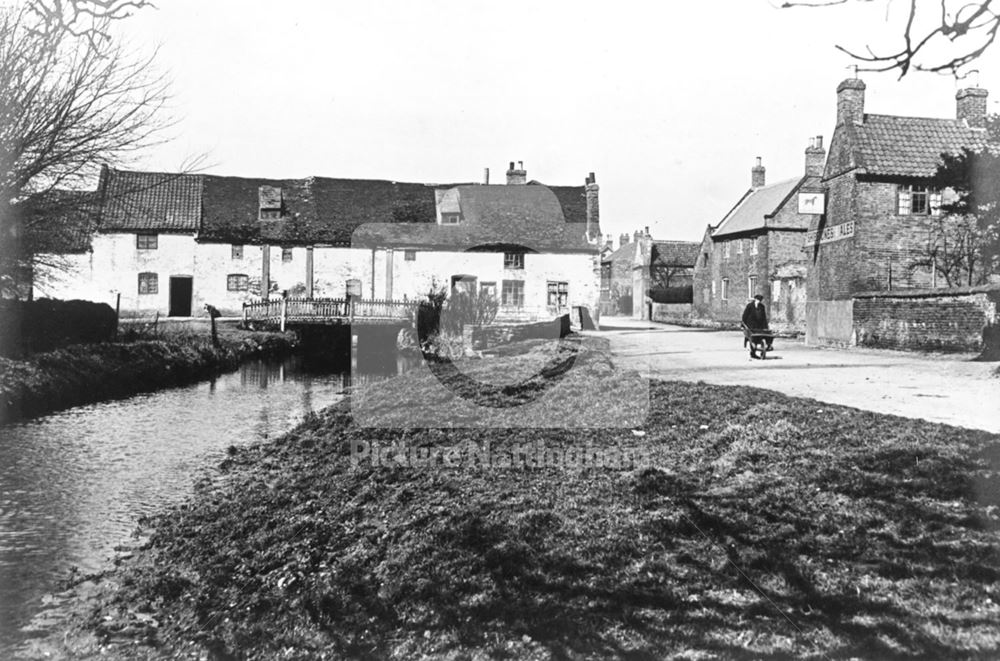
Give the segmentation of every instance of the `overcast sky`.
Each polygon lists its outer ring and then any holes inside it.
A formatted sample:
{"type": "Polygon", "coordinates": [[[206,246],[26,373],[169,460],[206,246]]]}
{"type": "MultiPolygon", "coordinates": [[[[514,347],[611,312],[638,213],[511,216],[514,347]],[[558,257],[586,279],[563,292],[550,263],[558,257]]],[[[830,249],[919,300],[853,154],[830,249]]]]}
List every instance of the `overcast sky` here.
{"type": "MultiPolygon", "coordinates": [[[[850,58],[834,49],[835,44],[884,50],[899,43],[899,22],[880,1],[820,9],[776,9],[779,0],[704,0],[650,2],[413,0],[371,1],[159,0],[158,9],[141,12],[121,26],[137,50],[161,46],[157,63],[173,80],[176,139],[149,152],[141,167],[175,171],[189,155],[205,153],[208,173],[280,178],[320,176],[426,182],[479,181],[488,166],[492,183],[502,183],[508,161],[523,160],[530,179],[558,185],[580,185],[592,170],[601,186],[601,227],[613,235],[649,225],[655,238],[699,241],[707,223],[716,223],[747,188],[754,157],[762,156],[769,183],[801,175],[809,136],[823,135],[828,146],[834,126],[836,85],[852,75],[850,58]]],[[[953,118],[957,83],[947,76],[861,73],[867,85],[866,112],[953,118]]],[[[989,109],[1000,112],[1000,47],[978,62],[980,86],[993,90],[989,109]]]]}

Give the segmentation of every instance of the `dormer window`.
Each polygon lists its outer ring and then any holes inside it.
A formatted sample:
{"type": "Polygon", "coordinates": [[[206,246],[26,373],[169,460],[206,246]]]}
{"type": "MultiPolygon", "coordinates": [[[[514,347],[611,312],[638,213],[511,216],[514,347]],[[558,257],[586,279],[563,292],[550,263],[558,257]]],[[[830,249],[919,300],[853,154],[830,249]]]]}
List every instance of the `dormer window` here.
{"type": "Polygon", "coordinates": [[[504,252],[504,269],[512,269],[519,270],[524,269],[524,254],[516,252],[504,252]]]}
{"type": "Polygon", "coordinates": [[[281,187],[269,186],[260,186],[258,190],[259,194],[259,219],[264,220],[275,220],[280,219],[283,215],[283,196],[281,187]]]}

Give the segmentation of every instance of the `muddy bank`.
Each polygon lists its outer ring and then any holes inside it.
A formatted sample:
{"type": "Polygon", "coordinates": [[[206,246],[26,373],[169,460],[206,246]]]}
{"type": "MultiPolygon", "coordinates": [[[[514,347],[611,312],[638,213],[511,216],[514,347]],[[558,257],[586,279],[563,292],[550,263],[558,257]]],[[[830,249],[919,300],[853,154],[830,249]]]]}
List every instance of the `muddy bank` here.
{"type": "Polygon", "coordinates": [[[209,341],[185,338],[130,342],[77,345],[34,355],[24,360],[0,359],[0,424],[84,404],[190,383],[235,369],[244,359],[256,357],[278,357],[291,354],[298,344],[294,334],[248,333],[223,339],[217,348],[209,341]]]}

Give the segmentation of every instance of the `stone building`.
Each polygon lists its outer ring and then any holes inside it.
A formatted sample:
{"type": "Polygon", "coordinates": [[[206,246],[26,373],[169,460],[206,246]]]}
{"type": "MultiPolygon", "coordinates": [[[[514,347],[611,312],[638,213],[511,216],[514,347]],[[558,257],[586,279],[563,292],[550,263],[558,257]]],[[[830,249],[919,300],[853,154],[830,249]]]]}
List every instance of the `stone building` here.
{"type": "Polygon", "coordinates": [[[119,293],[124,315],[197,316],[208,303],[228,314],[238,314],[245,302],[278,295],[341,298],[349,294],[367,299],[411,299],[425,296],[432,286],[485,289],[498,296],[507,319],[546,319],[578,305],[596,311],[599,295],[599,190],[592,172],[583,186],[550,186],[527,180],[524,168],[511,163],[506,185],[405,183],[388,181],[321,178],[283,180],[105,170],[99,182],[97,223],[84,242],[87,249],[59,255],[64,267],[37,275],[34,296],[114,302],[119,293]]]}
{"type": "Polygon", "coordinates": [[[717,225],[708,227],[703,237],[695,269],[692,314],[694,321],[709,325],[735,326],[739,324],[745,303],[758,294],[764,296],[771,326],[778,330],[805,331],[805,280],[807,264],[802,245],[813,215],[810,208],[800,208],[799,195],[817,189],[823,170],[825,155],[822,136],[811,139],[805,153],[805,168],[802,176],[772,184],[766,184],[766,172],[759,157],[751,172],[751,186],[717,225]]]}
{"type": "Polygon", "coordinates": [[[692,286],[695,266],[700,246],[697,242],[655,240],[647,234],[639,237],[635,244],[635,258],[632,270],[632,279],[633,301],[632,314],[635,319],[651,319],[651,301],[665,302],[659,294],[671,294],[670,303],[690,303],[690,290],[692,286]]]}
{"type": "Polygon", "coordinates": [[[956,94],[956,118],[947,119],[871,114],[865,112],[865,84],[861,79],[847,79],[838,86],[836,126],[821,183],[826,195],[825,214],[814,216],[805,247],[809,265],[807,281],[807,343],[853,344],[853,295],[864,292],[930,288],[936,286],[934,269],[926,264],[928,240],[951,191],[936,190],[931,183],[943,153],[982,148],[986,138],[985,128],[987,91],[979,88],[963,89],[956,94]]]}

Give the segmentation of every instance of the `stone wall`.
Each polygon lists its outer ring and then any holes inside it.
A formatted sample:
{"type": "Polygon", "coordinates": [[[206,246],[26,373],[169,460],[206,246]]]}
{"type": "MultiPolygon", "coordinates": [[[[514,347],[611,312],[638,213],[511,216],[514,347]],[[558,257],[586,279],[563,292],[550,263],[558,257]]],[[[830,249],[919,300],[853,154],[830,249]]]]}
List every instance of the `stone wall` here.
{"type": "Polygon", "coordinates": [[[670,323],[685,325],[690,325],[692,318],[692,304],[686,303],[665,304],[657,303],[652,303],[652,320],[657,322],[670,323]]]}
{"type": "Polygon", "coordinates": [[[983,347],[983,331],[986,326],[998,322],[997,312],[1000,301],[1000,285],[943,290],[923,290],[863,293],[855,296],[853,303],[853,325],[857,345],[896,349],[953,351],[981,351],[983,347]]]}

